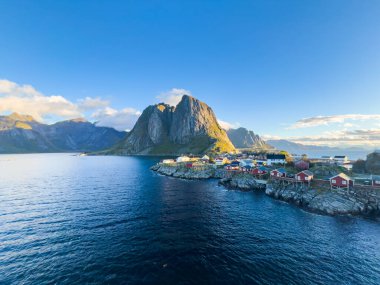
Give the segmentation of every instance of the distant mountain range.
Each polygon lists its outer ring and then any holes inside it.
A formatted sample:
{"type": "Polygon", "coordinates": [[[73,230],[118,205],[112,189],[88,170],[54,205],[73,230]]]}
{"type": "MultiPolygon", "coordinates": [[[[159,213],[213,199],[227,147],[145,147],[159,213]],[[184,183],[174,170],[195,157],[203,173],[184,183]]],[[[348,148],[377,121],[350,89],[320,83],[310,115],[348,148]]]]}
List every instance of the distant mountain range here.
{"type": "MultiPolygon", "coordinates": [[[[324,146],[305,145],[285,140],[272,140],[264,141],[260,136],[245,128],[231,129],[226,131],[220,126],[212,109],[205,103],[185,94],[177,106],[172,106],[162,103],[149,106],[145,109],[133,128],[129,133],[121,132],[109,127],[100,127],[83,119],[68,120],[49,125],[38,122],[31,116],[14,113],[8,116],[0,116],[0,153],[60,152],[95,152],[103,154],[134,155],[170,155],[233,152],[237,149],[251,149],[255,151],[270,150],[284,150],[290,153],[307,154],[333,153],[338,154],[365,150],[358,148],[336,148],[324,146]]],[[[358,157],[364,157],[361,153],[358,157]]]]}
{"type": "Polygon", "coordinates": [[[260,136],[256,134],[252,131],[245,128],[239,127],[241,128],[227,130],[227,134],[229,138],[233,144],[236,148],[245,149],[255,149],[260,150],[267,149],[271,149],[272,147],[265,142],[260,136]]]}
{"type": "Polygon", "coordinates": [[[212,109],[206,104],[191,96],[184,95],[178,105],[174,107],[163,103],[158,104],[147,107],[139,118],[134,127],[123,141],[105,153],[125,155],[131,154],[148,155],[178,155],[186,153],[199,154],[207,153],[234,152],[235,148],[229,139],[225,131],[220,126],[212,109]]]}
{"type": "Polygon", "coordinates": [[[79,152],[84,152],[95,151],[109,148],[117,143],[126,136],[126,132],[121,132],[112,128],[104,127],[99,127],[92,123],[88,122],[83,119],[77,119],[59,122],[51,125],[43,124],[38,122],[31,116],[14,113],[8,116],[0,116],[0,153],[21,153],[44,152],[68,152],[72,151],[79,152]]]}
{"type": "Polygon", "coordinates": [[[338,147],[321,146],[311,145],[306,145],[289,141],[287,140],[267,140],[266,143],[274,147],[279,150],[284,150],[290,153],[301,154],[311,152],[328,152],[328,153],[336,151],[336,152],[349,151],[347,152],[358,151],[363,151],[363,148],[355,147],[340,148],[338,147]]]}

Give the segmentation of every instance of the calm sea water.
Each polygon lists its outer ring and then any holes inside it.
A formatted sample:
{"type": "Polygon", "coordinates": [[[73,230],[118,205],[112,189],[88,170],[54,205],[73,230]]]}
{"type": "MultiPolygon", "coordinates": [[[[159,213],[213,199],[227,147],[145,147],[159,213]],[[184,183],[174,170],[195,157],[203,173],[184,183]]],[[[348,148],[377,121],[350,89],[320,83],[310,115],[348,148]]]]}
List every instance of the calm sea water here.
{"type": "Polygon", "coordinates": [[[35,154],[31,155],[0,155],[0,284],[235,284],[380,284],[380,221],[355,218],[337,218],[310,214],[290,205],[272,199],[261,193],[247,193],[236,191],[229,191],[217,186],[216,181],[186,181],[160,176],[147,169],[157,161],[152,158],[118,157],[81,157],[64,154],[35,154]]]}

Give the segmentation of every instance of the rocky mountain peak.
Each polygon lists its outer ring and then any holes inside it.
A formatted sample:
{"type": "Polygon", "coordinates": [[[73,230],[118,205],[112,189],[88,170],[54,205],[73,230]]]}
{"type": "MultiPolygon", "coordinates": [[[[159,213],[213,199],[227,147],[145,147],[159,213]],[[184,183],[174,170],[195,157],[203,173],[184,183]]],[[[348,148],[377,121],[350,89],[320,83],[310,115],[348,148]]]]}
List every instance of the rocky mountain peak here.
{"type": "Polygon", "coordinates": [[[28,115],[23,115],[16,112],[14,112],[8,116],[8,118],[15,121],[26,122],[34,122],[35,120],[32,116],[28,115]]]}
{"type": "Polygon", "coordinates": [[[229,138],[236,148],[243,148],[262,149],[266,149],[271,148],[260,136],[254,133],[254,132],[242,127],[235,129],[230,129],[226,132],[229,138]]]}
{"type": "Polygon", "coordinates": [[[69,120],[69,121],[77,123],[84,123],[88,122],[85,118],[81,117],[82,118],[76,118],[69,120]]]}
{"type": "Polygon", "coordinates": [[[224,130],[219,126],[214,113],[208,105],[193,97],[188,95],[184,95],[179,103],[174,107],[162,103],[147,107],[143,112],[133,129],[128,135],[123,145],[117,147],[113,151],[118,153],[127,154],[163,154],[202,153],[210,151],[227,152],[234,151],[234,147],[228,138],[224,130]]]}

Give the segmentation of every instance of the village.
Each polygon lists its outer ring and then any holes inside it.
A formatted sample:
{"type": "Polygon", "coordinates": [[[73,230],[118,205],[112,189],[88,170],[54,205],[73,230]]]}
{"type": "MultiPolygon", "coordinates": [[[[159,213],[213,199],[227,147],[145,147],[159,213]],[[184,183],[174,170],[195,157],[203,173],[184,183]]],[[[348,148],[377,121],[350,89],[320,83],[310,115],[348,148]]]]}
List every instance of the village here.
{"type": "Polygon", "coordinates": [[[250,175],[256,179],[270,181],[276,181],[287,185],[291,184],[300,185],[305,188],[316,187],[320,189],[344,189],[348,190],[352,188],[380,189],[380,175],[367,175],[369,176],[358,175],[352,172],[352,163],[347,156],[322,156],[318,158],[309,158],[305,155],[291,155],[285,152],[280,153],[259,153],[249,154],[245,153],[237,154],[228,154],[217,156],[217,157],[185,155],[180,156],[175,159],[164,159],[159,164],[167,166],[178,167],[201,171],[210,168],[218,169],[224,171],[224,177],[232,177],[241,174],[250,175]]]}

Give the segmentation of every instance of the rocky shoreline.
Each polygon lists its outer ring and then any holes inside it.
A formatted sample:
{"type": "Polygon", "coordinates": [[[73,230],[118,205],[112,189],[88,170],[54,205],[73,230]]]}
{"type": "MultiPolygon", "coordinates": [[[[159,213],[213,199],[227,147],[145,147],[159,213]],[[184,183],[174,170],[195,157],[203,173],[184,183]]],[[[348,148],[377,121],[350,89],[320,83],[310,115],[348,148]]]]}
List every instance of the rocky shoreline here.
{"type": "Polygon", "coordinates": [[[351,189],[350,191],[344,190],[328,190],[312,189],[305,187],[296,187],[292,185],[285,186],[277,182],[271,182],[267,187],[265,191],[266,195],[298,206],[309,211],[321,214],[334,215],[349,215],[372,216],[380,216],[380,191],[376,190],[351,189]]]}
{"type": "Polygon", "coordinates": [[[151,167],[152,170],[163,175],[185,179],[219,179],[218,184],[230,189],[235,189],[243,191],[263,191],[267,195],[273,198],[293,204],[311,212],[328,215],[349,215],[372,216],[380,216],[380,191],[371,189],[367,190],[360,189],[342,190],[331,190],[311,189],[304,186],[284,185],[276,181],[259,180],[248,174],[238,174],[232,175],[223,169],[217,169],[210,167],[206,167],[203,169],[197,169],[175,166],[169,166],[157,164],[151,167]]]}

